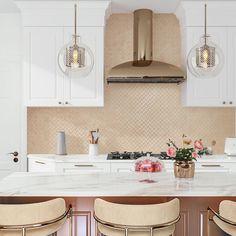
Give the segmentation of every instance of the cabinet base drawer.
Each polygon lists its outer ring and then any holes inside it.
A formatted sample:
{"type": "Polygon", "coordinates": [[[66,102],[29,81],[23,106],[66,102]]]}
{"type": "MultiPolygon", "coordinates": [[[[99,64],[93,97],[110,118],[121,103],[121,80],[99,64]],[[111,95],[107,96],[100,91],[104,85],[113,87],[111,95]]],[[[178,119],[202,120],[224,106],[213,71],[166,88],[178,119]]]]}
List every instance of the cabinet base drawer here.
{"type": "Polygon", "coordinates": [[[108,163],[67,163],[59,164],[58,162],[57,167],[57,172],[72,173],[81,173],[98,172],[110,172],[110,164],[108,163]]]}

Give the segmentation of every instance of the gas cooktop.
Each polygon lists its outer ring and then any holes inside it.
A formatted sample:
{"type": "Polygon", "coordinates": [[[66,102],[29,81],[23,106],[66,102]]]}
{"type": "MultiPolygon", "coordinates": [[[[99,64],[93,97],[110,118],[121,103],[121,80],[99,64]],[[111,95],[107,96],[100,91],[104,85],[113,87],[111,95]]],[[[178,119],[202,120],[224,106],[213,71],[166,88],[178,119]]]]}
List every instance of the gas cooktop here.
{"type": "Polygon", "coordinates": [[[161,154],[155,154],[151,152],[130,152],[124,151],[126,152],[121,152],[115,151],[117,152],[112,152],[107,156],[107,160],[135,160],[141,157],[151,155],[149,156],[154,157],[161,158],[161,154]]]}

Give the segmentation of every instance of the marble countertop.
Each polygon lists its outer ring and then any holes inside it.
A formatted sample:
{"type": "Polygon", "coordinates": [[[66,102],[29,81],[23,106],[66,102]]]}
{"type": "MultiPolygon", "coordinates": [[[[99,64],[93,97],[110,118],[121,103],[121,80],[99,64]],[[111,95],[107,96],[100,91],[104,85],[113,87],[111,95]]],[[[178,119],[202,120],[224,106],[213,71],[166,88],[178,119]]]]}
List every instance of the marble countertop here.
{"type": "Polygon", "coordinates": [[[78,174],[43,173],[42,173],[16,172],[6,177],[0,181],[0,197],[23,196],[51,196],[74,197],[123,196],[176,196],[180,197],[197,196],[236,196],[236,172],[224,173],[196,173],[194,179],[190,180],[181,180],[175,179],[173,173],[168,173],[164,172],[160,173],[138,173],[134,172],[126,173],[100,173],[78,174]]]}
{"type": "MultiPolygon", "coordinates": [[[[29,154],[28,157],[29,159],[33,159],[37,158],[38,159],[47,161],[68,163],[71,162],[120,162],[126,162],[126,163],[130,162],[134,162],[136,160],[107,160],[107,154],[104,154],[96,156],[90,156],[87,154],[74,154],[66,155],[60,156],[62,155],[48,154],[29,154]]],[[[223,154],[221,155],[215,155],[201,156],[203,157],[197,159],[199,163],[200,162],[236,162],[236,156],[228,156],[223,154]]],[[[165,162],[172,162],[172,160],[165,160],[165,162]]]]}

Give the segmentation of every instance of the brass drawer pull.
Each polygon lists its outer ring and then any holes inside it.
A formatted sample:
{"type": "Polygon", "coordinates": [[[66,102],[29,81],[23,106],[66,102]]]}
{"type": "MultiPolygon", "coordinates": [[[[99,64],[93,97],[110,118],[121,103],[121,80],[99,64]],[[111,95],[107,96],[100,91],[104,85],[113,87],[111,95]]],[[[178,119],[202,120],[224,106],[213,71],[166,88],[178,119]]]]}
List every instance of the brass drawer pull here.
{"type": "Polygon", "coordinates": [[[46,163],[39,161],[35,161],[35,163],[40,164],[44,164],[45,166],[46,163]]]}
{"type": "Polygon", "coordinates": [[[94,167],[94,165],[88,165],[90,164],[86,165],[81,165],[83,164],[80,165],[78,164],[73,166],[78,167],[94,167]]]}
{"type": "Polygon", "coordinates": [[[224,167],[218,164],[212,164],[206,165],[208,164],[204,164],[200,166],[205,167],[224,167]]]}

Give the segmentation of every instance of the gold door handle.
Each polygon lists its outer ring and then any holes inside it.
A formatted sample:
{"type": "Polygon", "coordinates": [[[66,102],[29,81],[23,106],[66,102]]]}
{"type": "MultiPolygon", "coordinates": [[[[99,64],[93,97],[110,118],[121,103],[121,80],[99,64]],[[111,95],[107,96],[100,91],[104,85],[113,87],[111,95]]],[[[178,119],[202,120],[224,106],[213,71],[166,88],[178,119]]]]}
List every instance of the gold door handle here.
{"type": "Polygon", "coordinates": [[[210,165],[206,164],[203,164],[200,166],[205,167],[224,167],[218,164],[208,164],[210,165]]]}
{"type": "Polygon", "coordinates": [[[46,163],[39,161],[35,161],[35,163],[40,164],[44,164],[45,166],[46,163]]]}
{"type": "Polygon", "coordinates": [[[94,167],[94,165],[88,165],[90,164],[86,165],[81,165],[83,164],[80,165],[78,164],[73,166],[78,167],[94,167]]]}

